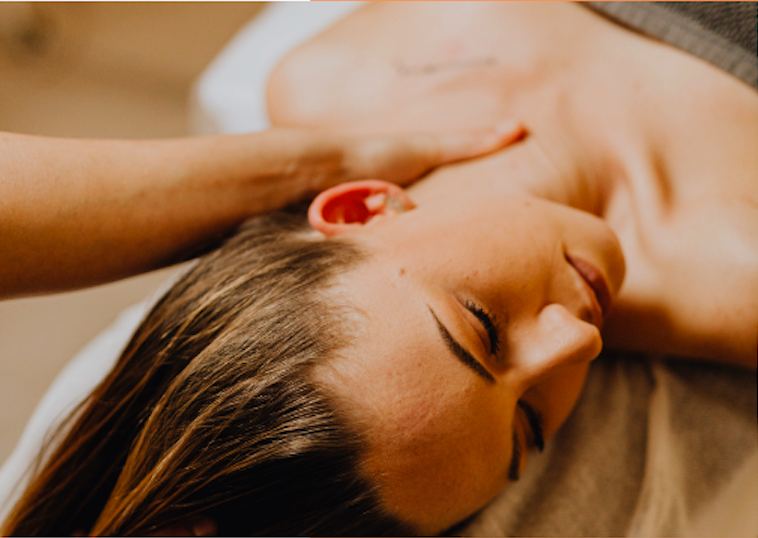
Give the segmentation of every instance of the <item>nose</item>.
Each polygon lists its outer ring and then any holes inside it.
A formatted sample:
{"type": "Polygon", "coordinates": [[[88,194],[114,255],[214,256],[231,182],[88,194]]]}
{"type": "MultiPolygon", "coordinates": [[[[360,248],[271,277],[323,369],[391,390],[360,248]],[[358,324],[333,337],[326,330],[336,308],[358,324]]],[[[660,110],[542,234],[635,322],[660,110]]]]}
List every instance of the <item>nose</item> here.
{"type": "Polygon", "coordinates": [[[559,304],[553,303],[544,307],[528,326],[519,331],[511,363],[513,375],[526,385],[532,385],[551,375],[556,369],[571,365],[588,363],[598,356],[602,348],[602,341],[599,330],[596,326],[580,319],[559,304]]]}

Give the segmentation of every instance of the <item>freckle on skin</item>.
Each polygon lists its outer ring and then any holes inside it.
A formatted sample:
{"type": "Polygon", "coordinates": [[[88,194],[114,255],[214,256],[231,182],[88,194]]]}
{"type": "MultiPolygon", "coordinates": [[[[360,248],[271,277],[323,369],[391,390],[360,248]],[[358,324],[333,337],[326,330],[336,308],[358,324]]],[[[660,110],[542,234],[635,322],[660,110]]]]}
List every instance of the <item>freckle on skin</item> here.
{"type": "Polygon", "coordinates": [[[400,268],[398,273],[398,277],[399,276],[401,277],[405,275],[405,270],[404,268],[400,268]]]}

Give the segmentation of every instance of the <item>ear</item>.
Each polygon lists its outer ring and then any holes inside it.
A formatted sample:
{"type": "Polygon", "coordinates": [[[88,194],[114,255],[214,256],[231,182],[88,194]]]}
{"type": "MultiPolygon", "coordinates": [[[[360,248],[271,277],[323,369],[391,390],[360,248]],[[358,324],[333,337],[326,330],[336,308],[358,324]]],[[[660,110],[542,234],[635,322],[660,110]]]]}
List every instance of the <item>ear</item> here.
{"type": "Polygon", "coordinates": [[[309,207],[308,218],[312,227],[328,237],[342,234],[373,222],[377,219],[397,214],[416,207],[402,188],[394,184],[379,180],[363,180],[341,184],[324,191],[315,198],[309,207]]]}

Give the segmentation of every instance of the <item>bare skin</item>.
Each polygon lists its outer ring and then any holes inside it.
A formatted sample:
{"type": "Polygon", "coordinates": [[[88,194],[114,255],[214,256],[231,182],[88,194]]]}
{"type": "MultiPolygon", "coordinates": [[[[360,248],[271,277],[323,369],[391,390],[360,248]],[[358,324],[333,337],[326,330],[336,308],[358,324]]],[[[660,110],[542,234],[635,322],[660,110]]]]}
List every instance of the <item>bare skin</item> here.
{"type": "Polygon", "coordinates": [[[423,4],[368,5],[286,57],[269,82],[270,113],[275,124],[390,131],[424,128],[437,129],[475,125],[485,118],[518,117],[530,132],[519,146],[482,159],[437,170],[409,192],[417,202],[466,190],[471,181],[497,183],[600,215],[620,237],[627,263],[627,278],[603,334],[606,346],[731,362],[755,368],[758,336],[758,200],[755,179],[758,168],[758,99],[750,88],[713,67],[678,50],[626,31],[584,8],[571,4],[502,3],[431,6],[423,4]]]}
{"type": "MultiPolygon", "coordinates": [[[[439,169],[408,191],[413,203],[425,209],[464,197],[475,183],[478,192],[513,193],[514,215],[529,204],[526,193],[600,216],[619,238],[626,260],[626,278],[602,331],[606,347],[678,354],[755,367],[758,330],[758,217],[755,182],[758,165],[758,103],[752,90],[699,60],[621,29],[575,5],[496,3],[436,6],[398,3],[366,6],[289,56],[271,79],[269,98],[272,119],[279,126],[396,132],[474,127],[515,116],[527,126],[530,135],[516,147],[476,161],[439,169]]],[[[549,349],[530,363],[527,345],[506,368],[492,361],[475,319],[446,300],[431,303],[443,321],[497,382],[490,385],[453,360],[421,370],[418,363],[393,362],[411,355],[418,342],[402,339],[407,354],[395,354],[380,337],[369,340],[370,354],[389,359],[364,365],[349,356],[329,380],[362,394],[363,418],[379,425],[368,434],[378,441],[366,464],[373,477],[378,477],[390,508],[428,534],[438,532],[476,510],[503,485],[504,470],[517,445],[533,449],[534,436],[518,402],[526,400],[544,415],[546,438],[559,426],[577,396],[587,364],[599,353],[600,333],[576,295],[568,295],[540,318],[564,336],[561,349],[549,349]],[[485,450],[485,457],[456,449],[471,445],[485,450]],[[419,421],[414,409],[427,409],[426,421],[419,421]],[[420,371],[431,380],[432,388],[417,379],[420,371]],[[412,408],[391,407],[395,402],[410,403],[412,408]],[[406,384],[386,384],[393,375],[406,384]],[[463,460],[465,475],[453,472],[463,460]],[[464,480],[475,473],[481,481],[464,480]]],[[[380,259],[403,263],[393,272],[356,272],[343,286],[367,309],[387,297],[370,284],[391,274],[393,290],[404,298],[418,291],[426,259],[409,244],[396,246],[401,223],[428,224],[428,213],[409,211],[403,221],[388,217],[377,235],[360,232],[380,259]]],[[[428,335],[428,356],[448,358],[432,318],[403,319],[394,311],[372,313],[371,326],[392,322],[408,332],[410,322],[419,323],[412,335],[428,335]]],[[[528,331],[551,327],[537,325],[530,312],[514,312],[524,316],[518,343],[528,342],[528,331]]],[[[449,278],[467,276],[463,268],[449,278]]]]}
{"type": "Polygon", "coordinates": [[[306,129],[273,129],[266,132],[241,135],[145,141],[64,139],[0,133],[0,259],[0,299],[75,289],[123,278],[181,261],[195,255],[254,214],[278,208],[343,181],[377,175],[404,184],[441,164],[484,154],[505,146],[519,136],[522,128],[511,121],[507,125],[444,133],[419,133],[390,136],[326,134],[306,129]]]}
{"type": "Polygon", "coordinates": [[[368,439],[369,449],[365,459],[366,473],[381,485],[385,506],[424,534],[436,534],[474,512],[520,473],[530,452],[555,433],[576,403],[590,362],[600,355],[604,302],[588,287],[572,261],[579,258],[594,265],[607,283],[610,298],[620,289],[624,274],[623,254],[615,234],[601,219],[569,206],[472,184],[466,193],[453,198],[442,196],[417,204],[396,185],[376,180],[348,183],[321,193],[311,205],[308,216],[315,230],[327,237],[346,235],[370,255],[370,260],[344,275],[335,288],[359,313],[354,343],[317,369],[318,378],[342,400],[368,439]]]}
{"type": "Polygon", "coordinates": [[[369,4],[289,55],[274,73],[269,85],[269,108],[274,124],[392,132],[410,129],[464,127],[489,118],[518,117],[530,133],[520,144],[475,161],[440,168],[403,194],[380,184],[359,184],[322,193],[310,208],[311,225],[325,238],[347,234],[371,254],[371,261],[346,275],[337,287],[363,315],[357,343],[318,373],[360,425],[370,441],[364,470],[379,486],[387,509],[425,534],[438,533],[480,509],[525,462],[525,453],[540,444],[525,404],[538,411],[545,441],[560,426],[574,405],[590,362],[604,347],[705,359],[755,369],[758,319],[758,100],[753,90],[711,66],[674,49],[624,30],[578,5],[552,3],[369,4]],[[603,324],[592,314],[565,253],[586,255],[610,284],[615,306],[603,324]],[[467,305],[472,297],[503,322],[496,328],[507,352],[499,357],[487,343],[487,329],[467,305]],[[612,241],[616,238],[627,267],[624,282],[612,241]],[[397,200],[405,200],[404,211],[396,212],[397,200]]]}

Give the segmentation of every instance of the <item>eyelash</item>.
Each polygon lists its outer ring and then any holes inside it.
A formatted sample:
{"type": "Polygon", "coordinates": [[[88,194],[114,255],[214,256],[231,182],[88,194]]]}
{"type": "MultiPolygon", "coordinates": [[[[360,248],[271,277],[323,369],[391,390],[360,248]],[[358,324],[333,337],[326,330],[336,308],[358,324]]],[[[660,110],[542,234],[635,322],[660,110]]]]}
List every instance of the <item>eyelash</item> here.
{"type": "Polygon", "coordinates": [[[490,349],[491,355],[497,357],[500,349],[500,345],[499,330],[496,316],[479,305],[472,301],[468,300],[465,305],[468,310],[481,321],[488,335],[490,343],[490,349]]]}
{"type": "Polygon", "coordinates": [[[544,441],[541,415],[537,412],[530,405],[520,399],[517,404],[523,411],[525,414],[531,430],[532,430],[532,445],[541,453],[544,449],[544,441]]]}

